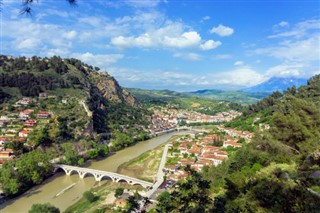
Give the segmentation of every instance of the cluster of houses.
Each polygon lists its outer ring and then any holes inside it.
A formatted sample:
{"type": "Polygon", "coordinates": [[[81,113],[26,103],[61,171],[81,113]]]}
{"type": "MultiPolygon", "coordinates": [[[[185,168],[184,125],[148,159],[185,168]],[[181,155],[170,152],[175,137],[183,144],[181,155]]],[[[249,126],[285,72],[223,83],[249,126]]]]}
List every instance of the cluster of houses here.
{"type": "Polygon", "coordinates": [[[221,131],[225,132],[229,135],[228,139],[227,137],[228,143],[232,144],[234,141],[234,137],[242,138],[245,139],[246,142],[251,142],[251,140],[254,134],[248,131],[246,131],[236,130],[231,128],[227,128],[221,125],[217,126],[217,128],[221,131]]]}
{"type": "Polygon", "coordinates": [[[170,109],[163,107],[159,109],[154,109],[154,115],[146,117],[151,124],[147,127],[149,128],[151,134],[171,129],[176,127],[178,123],[184,121],[188,124],[197,123],[207,123],[222,122],[226,122],[230,121],[242,113],[232,110],[225,112],[220,112],[212,116],[193,111],[186,110],[180,109],[179,110],[175,109],[170,109]]]}
{"type": "MultiPolygon", "coordinates": [[[[21,111],[10,113],[4,115],[0,115],[0,164],[6,161],[13,159],[15,156],[12,149],[7,148],[6,144],[14,141],[22,143],[26,142],[28,137],[30,134],[38,124],[39,121],[50,118],[52,114],[52,112],[43,111],[35,109],[28,108],[31,103],[37,104],[37,101],[35,99],[27,98],[22,98],[16,102],[14,106],[21,111]]],[[[48,93],[40,93],[38,98],[44,98],[48,97],[48,93]]]]}
{"type": "Polygon", "coordinates": [[[228,159],[228,152],[221,150],[226,147],[230,146],[234,148],[242,147],[242,143],[237,143],[238,136],[233,136],[229,135],[223,136],[215,134],[209,134],[205,135],[202,133],[195,134],[191,134],[186,138],[182,138],[170,144],[169,153],[167,156],[167,163],[165,167],[165,171],[168,179],[175,181],[180,179],[184,179],[188,176],[187,172],[182,169],[189,164],[193,170],[201,171],[204,166],[216,166],[220,164],[224,161],[228,159]],[[215,141],[221,141],[223,145],[219,147],[213,145],[215,141]],[[175,159],[174,161],[171,159],[175,159]]]}

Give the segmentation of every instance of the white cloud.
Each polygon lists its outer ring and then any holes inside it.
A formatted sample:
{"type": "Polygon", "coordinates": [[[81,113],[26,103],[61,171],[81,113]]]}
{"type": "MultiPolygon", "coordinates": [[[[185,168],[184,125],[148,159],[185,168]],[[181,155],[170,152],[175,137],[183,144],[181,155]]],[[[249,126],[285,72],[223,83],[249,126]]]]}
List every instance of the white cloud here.
{"type": "Polygon", "coordinates": [[[175,53],[173,56],[173,57],[180,58],[187,60],[193,61],[197,61],[201,59],[201,56],[199,54],[193,53],[175,53]]]}
{"type": "Polygon", "coordinates": [[[217,60],[221,60],[228,59],[232,58],[233,56],[229,54],[219,54],[214,56],[213,55],[213,59],[217,60]]]}
{"type": "Polygon", "coordinates": [[[200,22],[203,22],[211,19],[211,17],[209,16],[206,16],[202,17],[202,18],[200,22]]]}
{"type": "Polygon", "coordinates": [[[137,36],[139,37],[134,37],[130,36],[130,37],[119,36],[111,39],[111,44],[117,47],[122,48],[138,47],[141,48],[162,47],[177,48],[187,48],[194,47],[198,46],[201,40],[200,35],[196,32],[192,31],[188,32],[185,32],[180,35],[174,35],[166,34],[166,29],[161,28],[156,31],[151,33],[152,34],[147,33],[137,36]]]}
{"type": "Polygon", "coordinates": [[[75,38],[77,36],[77,32],[73,30],[71,31],[65,32],[62,36],[67,39],[71,40],[75,38]]]}
{"type": "Polygon", "coordinates": [[[223,25],[221,24],[217,27],[213,27],[210,31],[210,33],[214,33],[220,36],[229,36],[233,34],[234,33],[234,29],[231,28],[223,25]]]}
{"type": "Polygon", "coordinates": [[[52,50],[57,49],[62,49],[62,52],[68,52],[70,48],[72,48],[73,39],[77,37],[77,32],[68,29],[58,25],[50,24],[43,24],[27,19],[23,19],[16,20],[3,20],[3,25],[5,25],[6,29],[3,33],[3,39],[10,40],[12,44],[9,51],[15,51],[13,50],[23,51],[27,54],[38,54],[40,52],[47,56],[48,55],[52,54],[52,50]]]}
{"type": "Polygon", "coordinates": [[[83,54],[79,53],[76,53],[72,54],[72,58],[73,57],[85,62],[85,63],[105,69],[106,68],[112,64],[115,64],[116,62],[124,57],[124,55],[120,54],[93,54],[88,52],[83,54]]]}
{"type": "Polygon", "coordinates": [[[236,66],[240,66],[244,65],[244,62],[242,61],[237,61],[233,64],[236,66]]]}
{"type": "Polygon", "coordinates": [[[83,24],[88,24],[94,27],[99,27],[101,23],[102,19],[101,17],[89,16],[85,17],[83,17],[79,18],[79,22],[83,24]]]}
{"type": "Polygon", "coordinates": [[[194,31],[190,31],[192,32],[186,32],[181,35],[182,36],[176,37],[172,37],[166,36],[164,37],[162,42],[165,46],[172,47],[183,48],[190,47],[194,47],[200,44],[201,39],[200,35],[196,32],[194,31]]]}
{"type": "Polygon", "coordinates": [[[287,31],[280,32],[276,34],[268,36],[268,38],[273,38],[290,37],[294,37],[298,38],[302,37],[306,35],[309,35],[312,31],[320,29],[320,20],[312,19],[313,20],[308,20],[301,22],[297,23],[291,30],[287,31]]]}
{"type": "Polygon", "coordinates": [[[67,56],[70,52],[68,48],[54,48],[56,49],[51,49],[47,50],[41,54],[51,57],[55,55],[58,56],[63,56],[61,57],[67,56]]]}
{"type": "Polygon", "coordinates": [[[138,47],[143,48],[152,47],[156,45],[157,44],[153,42],[151,36],[150,38],[149,34],[146,33],[137,37],[127,37],[119,36],[111,39],[111,44],[120,48],[138,47]]]}
{"type": "Polygon", "coordinates": [[[255,53],[268,55],[273,57],[285,60],[296,61],[319,61],[320,51],[319,45],[320,43],[320,34],[314,34],[309,37],[309,38],[301,40],[295,41],[287,40],[278,44],[278,46],[269,47],[265,48],[261,48],[254,51],[255,53]]]}
{"type": "Polygon", "coordinates": [[[304,64],[282,64],[275,66],[268,69],[266,73],[266,76],[269,77],[277,76],[278,77],[284,77],[299,76],[303,76],[304,74],[305,73],[301,70],[304,68],[304,64]]]}
{"type": "Polygon", "coordinates": [[[288,23],[289,22],[283,21],[278,24],[278,25],[282,27],[288,26],[290,24],[288,23]]]}
{"type": "Polygon", "coordinates": [[[129,5],[133,7],[138,7],[136,8],[143,7],[155,7],[162,1],[158,0],[125,0],[125,2],[129,5]]]}
{"type": "Polygon", "coordinates": [[[38,48],[41,43],[40,40],[39,40],[35,38],[27,38],[25,39],[24,39],[16,44],[16,48],[20,50],[33,50],[38,48]]]}
{"type": "Polygon", "coordinates": [[[290,26],[289,25],[289,23],[285,21],[282,21],[278,23],[273,26],[273,30],[276,31],[277,31],[282,28],[290,26]]]}
{"type": "Polygon", "coordinates": [[[210,76],[212,80],[210,84],[213,85],[217,84],[218,85],[223,85],[227,87],[240,88],[238,87],[252,86],[262,82],[264,79],[263,75],[262,75],[251,68],[249,67],[242,67],[244,68],[240,68],[233,70],[225,72],[222,72],[218,74],[211,74],[210,76]]]}
{"type": "Polygon", "coordinates": [[[204,43],[200,45],[200,49],[205,50],[209,50],[214,49],[221,45],[222,43],[219,41],[209,40],[204,43]]]}
{"type": "Polygon", "coordinates": [[[132,69],[122,68],[117,68],[113,67],[107,70],[110,74],[114,76],[125,86],[139,86],[141,89],[141,86],[164,89],[169,86],[174,89],[181,89],[190,91],[190,88],[202,88],[204,87],[209,88],[238,89],[242,87],[252,86],[262,82],[262,81],[266,80],[263,75],[257,72],[249,67],[238,68],[233,70],[226,71],[213,74],[192,74],[180,72],[172,71],[161,70],[155,71],[144,71],[132,69]]]}
{"type": "Polygon", "coordinates": [[[286,61],[278,65],[271,67],[266,71],[265,76],[267,78],[274,77],[296,77],[309,78],[309,77],[314,75],[320,73],[320,70],[319,66],[315,66],[309,63],[305,63],[301,62],[298,63],[286,61]]]}

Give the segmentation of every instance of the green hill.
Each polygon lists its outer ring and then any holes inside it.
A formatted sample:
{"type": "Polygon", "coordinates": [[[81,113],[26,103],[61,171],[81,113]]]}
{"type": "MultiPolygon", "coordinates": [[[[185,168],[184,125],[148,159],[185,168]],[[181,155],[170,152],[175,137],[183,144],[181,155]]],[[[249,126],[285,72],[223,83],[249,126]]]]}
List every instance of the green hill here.
{"type": "Polygon", "coordinates": [[[0,181],[2,189],[7,196],[14,196],[23,192],[32,186],[40,183],[51,174],[52,169],[49,160],[59,156],[65,157],[62,163],[74,165],[82,165],[86,159],[106,156],[110,152],[147,138],[144,128],[148,124],[145,117],[149,112],[142,108],[137,100],[126,90],[119,86],[116,80],[105,72],[99,72],[99,68],[88,65],[76,59],[63,59],[59,57],[45,58],[36,57],[28,58],[23,57],[17,58],[6,56],[0,56],[0,114],[1,118],[0,137],[6,140],[4,148],[12,151],[16,158],[3,164],[0,174],[0,181]],[[84,156],[79,153],[87,152],[84,156]],[[110,140],[110,144],[106,144],[110,140]]]}
{"type": "Polygon", "coordinates": [[[161,195],[157,209],[169,212],[287,212],[320,212],[320,140],[320,75],[317,75],[308,80],[308,84],[297,89],[293,87],[281,93],[275,93],[254,105],[248,107],[245,114],[237,120],[231,123],[230,126],[245,129],[249,125],[248,121],[258,117],[265,122],[269,122],[270,128],[261,130],[256,128],[255,136],[251,142],[240,149],[227,161],[216,167],[205,168],[200,174],[189,170],[190,176],[187,180],[179,183],[177,188],[169,193],[161,195]]]}
{"type": "Polygon", "coordinates": [[[212,99],[216,100],[220,100],[237,103],[244,105],[247,105],[256,103],[263,98],[267,97],[270,93],[262,92],[253,92],[237,91],[233,91],[213,90],[198,90],[198,91],[186,93],[189,94],[212,99]]]}
{"type": "Polygon", "coordinates": [[[184,109],[196,111],[205,114],[213,115],[218,112],[225,111],[232,109],[235,110],[240,111],[244,108],[239,104],[235,103],[226,101],[221,101],[210,99],[211,98],[197,96],[185,93],[181,93],[173,91],[167,90],[154,90],[132,89],[128,89],[139,101],[139,102],[148,107],[153,106],[168,106],[172,108],[180,109],[184,109]]]}

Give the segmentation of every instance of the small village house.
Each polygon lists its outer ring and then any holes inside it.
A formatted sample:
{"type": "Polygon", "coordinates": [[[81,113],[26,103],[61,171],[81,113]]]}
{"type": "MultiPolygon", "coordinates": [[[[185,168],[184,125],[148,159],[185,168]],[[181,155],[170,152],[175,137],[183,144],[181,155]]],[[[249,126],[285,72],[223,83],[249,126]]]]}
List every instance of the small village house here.
{"type": "Polygon", "coordinates": [[[128,193],[123,193],[122,195],[118,197],[115,201],[115,205],[118,207],[125,207],[127,202],[128,197],[129,199],[130,194],[128,193]]]}

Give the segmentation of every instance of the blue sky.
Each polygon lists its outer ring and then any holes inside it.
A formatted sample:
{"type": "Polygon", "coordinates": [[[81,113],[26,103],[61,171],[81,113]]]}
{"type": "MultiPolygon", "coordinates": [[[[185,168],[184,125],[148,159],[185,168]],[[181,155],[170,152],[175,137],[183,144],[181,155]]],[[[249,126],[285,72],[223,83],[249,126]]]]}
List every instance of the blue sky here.
{"type": "Polygon", "coordinates": [[[54,55],[77,58],[89,64],[99,67],[116,78],[122,86],[149,89],[168,89],[182,91],[217,88],[232,90],[252,86],[264,81],[271,77],[309,77],[320,72],[320,1],[267,1],[235,0],[231,1],[211,0],[202,1],[138,0],[111,1],[105,0],[78,0],[78,6],[73,7],[63,0],[41,0],[33,5],[33,16],[20,16],[21,0],[3,0],[2,25],[2,42],[1,53],[16,56],[33,56],[50,57],[54,55]]]}

